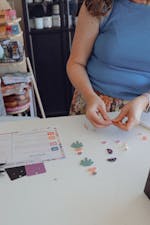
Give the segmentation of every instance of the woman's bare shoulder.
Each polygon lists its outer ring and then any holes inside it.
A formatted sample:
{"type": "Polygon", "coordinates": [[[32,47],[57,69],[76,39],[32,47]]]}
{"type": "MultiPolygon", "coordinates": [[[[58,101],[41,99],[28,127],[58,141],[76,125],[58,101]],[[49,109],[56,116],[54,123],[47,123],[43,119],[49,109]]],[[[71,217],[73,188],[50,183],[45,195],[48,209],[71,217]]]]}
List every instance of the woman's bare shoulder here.
{"type": "Polygon", "coordinates": [[[80,10],[78,18],[77,27],[78,30],[78,27],[82,26],[83,30],[84,28],[85,30],[90,28],[90,34],[93,31],[97,30],[97,28],[99,29],[100,22],[100,18],[93,16],[89,13],[84,3],[83,3],[80,10]]]}
{"type": "Polygon", "coordinates": [[[76,26],[75,33],[73,40],[72,48],[71,51],[70,60],[77,61],[82,64],[85,65],[86,65],[89,56],[90,56],[94,43],[99,31],[99,23],[100,25],[99,19],[90,15],[86,8],[85,4],[84,3],[81,7],[78,18],[78,21],[76,26]]]}

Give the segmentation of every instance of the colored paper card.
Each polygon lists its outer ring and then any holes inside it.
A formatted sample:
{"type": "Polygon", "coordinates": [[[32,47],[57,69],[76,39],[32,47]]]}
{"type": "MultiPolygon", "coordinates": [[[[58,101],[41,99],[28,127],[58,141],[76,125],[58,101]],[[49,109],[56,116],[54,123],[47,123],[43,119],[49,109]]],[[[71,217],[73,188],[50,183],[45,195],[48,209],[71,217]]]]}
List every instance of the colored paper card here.
{"type": "Polygon", "coordinates": [[[5,133],[5,132],[0,134],[0,151],[1,161],[6,163],[10,165],[8,166],[11,167],[22,166],[30,164],[34,164],[38,162],[42,162],[55,159],[63,158],[65,157],[63,147],[59,135],[57,128],[53,127],[40,128],[40,127],[36,129],[29,128],[29,130],[21,131],[16,131],[5,133]],[[55,137],[55,139],[50,141],[49,136],[55,137]],[[8,159],[12,159],[10,160],[8,162],[8,159]]]}
{"type": "Polygon", "coordinates": [[[31,176],[39,174],[45,173],[46,171],[45,167],[43,163],[37,163],[35,164],[26,165],[25,167],[26,173],[27,176],[31,176]]]}
{"type": "Polygon", "coordinates": [[[20,166],[20,167],[6,168],[5,170],[7,173],[10,179],[13,180],[20,178],[24,176],[26,176],[25,166],[24,168],[24,166],[20,166]]]}

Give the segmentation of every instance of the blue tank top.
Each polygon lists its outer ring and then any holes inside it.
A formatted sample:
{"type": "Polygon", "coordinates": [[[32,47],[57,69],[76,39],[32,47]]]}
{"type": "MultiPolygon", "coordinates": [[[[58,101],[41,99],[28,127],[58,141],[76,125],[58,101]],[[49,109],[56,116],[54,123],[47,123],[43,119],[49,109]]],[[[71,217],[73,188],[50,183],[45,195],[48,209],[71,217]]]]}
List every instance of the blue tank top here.
{"type": "Polygon", "coordinates": [[[94,89],[106,95],[127,100],[129,100],[142,94],[142,93],[150,91],[150,6],[135,3],[128,0],[114,0],[112,10],[110,14],[104,23],[100,26],[100,30],[99,34],[96,39],[95,43],[93,47],[92,53],[88,61],[87,67],[88,75],[94,89]]]}

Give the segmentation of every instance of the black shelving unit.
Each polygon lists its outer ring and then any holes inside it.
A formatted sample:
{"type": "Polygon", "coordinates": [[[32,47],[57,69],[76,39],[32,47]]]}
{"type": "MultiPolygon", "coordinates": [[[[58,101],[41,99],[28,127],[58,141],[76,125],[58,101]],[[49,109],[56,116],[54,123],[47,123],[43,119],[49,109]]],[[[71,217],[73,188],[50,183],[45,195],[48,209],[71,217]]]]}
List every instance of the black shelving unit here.
{"type": "MultiPolygon", "coordinates": [[[[73,89],[68,79],[66,72],[66,64],[70,51],[70,33],[74,32],[74,28],[68,28],[68,4],[67,0],[63,0],[57,1],[59,3],[60,9],[61,27],[54,27],[42,29],[39,30],[30,28],[30,19],[34,17],[33,10],[35,7],[46,3],[35,3],[27,4],[26,0],[22,0],[24,18],[27,53],[31,61],[37,84],[43,105],[45,111],[46,117],[55,116],[59,116],[68,115],[73,89]]],[[[47,8],[47,5],[52,6],[53,3],[50,2],[43,6],[47,8]]],[[[41,116],[39,109],[38,111],[38,115],[41,116]]]]}

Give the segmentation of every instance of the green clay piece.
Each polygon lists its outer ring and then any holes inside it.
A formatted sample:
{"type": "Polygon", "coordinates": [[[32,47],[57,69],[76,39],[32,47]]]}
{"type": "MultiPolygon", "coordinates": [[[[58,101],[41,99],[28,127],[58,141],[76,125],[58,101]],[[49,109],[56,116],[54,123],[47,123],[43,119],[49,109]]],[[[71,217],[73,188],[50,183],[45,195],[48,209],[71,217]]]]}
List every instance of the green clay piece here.
{"type": "Polygon", "coordinates": [[[80,165],[85,166],[83,167],[90,166],[94,163],[91,159],[86,158],[82,160],[81,159],[80,165]]]}
{"type": "Polygon", "coordinates": [[[83,147],[83,144],[81,142],[77,141],[75,142],[73,142],[71,146],[73,148],[79,148],[83,147]]]}

